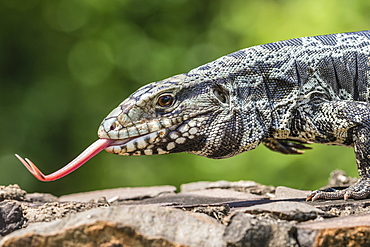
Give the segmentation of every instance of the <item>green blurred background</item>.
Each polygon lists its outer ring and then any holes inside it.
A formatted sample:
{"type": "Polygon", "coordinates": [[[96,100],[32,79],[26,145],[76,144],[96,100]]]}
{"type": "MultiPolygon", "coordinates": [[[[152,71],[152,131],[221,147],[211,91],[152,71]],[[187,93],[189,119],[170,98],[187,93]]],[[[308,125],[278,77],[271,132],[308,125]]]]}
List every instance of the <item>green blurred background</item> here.
{"type": "Polygon", "coordinates": [[[14,152],[29,158],[46,174],[53,172],[66,164],[97,139],[96,131],[103,118],[132,92],[142,85],[184,72],[229,53],[250,46],[298,37],[370,29],[370,1],[330,0],[278,0],[234,1],[216,0],[198,1],[176,0],[131,0],[111,1],[89,0],[43,0],[1,0],[0,5],[0,117],[0,184],[16,183],[28,191],[48,192],[58,195],[76,192],[117,187],[161,185],[168,184],[178,186],[183,183],[202,180],[251,180],[270,185],[283,185],[303,189],[314,189],[326,184],[329,172],[337,168],[343,169],[353,176],[357,175],[353,150],[348,148],[313,145],[314,149],[301,156],[287,156],[270,151],[262,146],[252,151],[224,160],[213,160],[188,154],[177,154],[158,156],[126,157],[113,155],[103,152],[76,171],[63,179],[47,183],[36,180],[14,156],[14,152]]]}

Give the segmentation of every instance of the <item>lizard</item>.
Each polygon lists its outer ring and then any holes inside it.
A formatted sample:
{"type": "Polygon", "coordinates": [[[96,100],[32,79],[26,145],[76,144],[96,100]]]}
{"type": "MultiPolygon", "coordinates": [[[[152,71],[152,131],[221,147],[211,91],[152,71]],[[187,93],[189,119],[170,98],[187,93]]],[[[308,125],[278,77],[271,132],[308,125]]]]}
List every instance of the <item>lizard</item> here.
{"type": "Polygon", "coordinates": [[[298,38],[249,47],[224,56],[185,73],[145,85],[132,94],[117,107],[102,121],[98,131],[99,139],[65,167],[49,175],[45,175],[29,160],[16,155],[31,173],[40,180],[49,181],[61,178],[79,167],[101,150],[120,155],[150,155],[185,152],[216,159],[227,158],[256,148],[259,144],[263,144],[271,150],[285,154],[301,154],[309,147],[305,144],[316,143],[345,146],[354,148],[359,177],[358,182],[342,190],[330,189],[313,191],[306,200],[329,199],[365,199],[370,193],[370,31],[360,31],[298,38]]]}

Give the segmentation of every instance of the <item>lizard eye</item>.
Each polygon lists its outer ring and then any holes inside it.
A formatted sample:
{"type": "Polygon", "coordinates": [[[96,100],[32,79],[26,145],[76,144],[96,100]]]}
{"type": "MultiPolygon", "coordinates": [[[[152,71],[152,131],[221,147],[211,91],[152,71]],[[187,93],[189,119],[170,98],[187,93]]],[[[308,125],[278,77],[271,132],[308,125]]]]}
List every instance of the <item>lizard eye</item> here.
{"type": "Polygon", "coordinates": [[[165,94],[167,95],[163,95],[159,97],[157,101],[157,105],[161,106],[162,107],[167,107],[171,106],[174,101],[174,99],[172,95],[165,94]]]}
{"type": "Polygon", "coordinates": [[[214,94],[218,100],[222,103],[227,103],[227,97],[225,93],[220,89],[219,88],[215,88],[213,91],[214,94]]]}

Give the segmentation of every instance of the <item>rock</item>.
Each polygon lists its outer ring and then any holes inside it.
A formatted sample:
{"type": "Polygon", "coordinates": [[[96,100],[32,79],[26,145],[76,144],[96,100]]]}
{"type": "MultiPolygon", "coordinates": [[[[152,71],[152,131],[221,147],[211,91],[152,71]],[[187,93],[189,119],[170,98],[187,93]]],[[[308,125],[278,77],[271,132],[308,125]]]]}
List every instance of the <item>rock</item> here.
{"type": "Polygon", "coordinates": [[[174,194],[177,188],[173,186],[154,186],[152,187],[145,187],[127,188],[123,188],[109,189],[89,192],[66,195],[60,197],[58,201],[74,201],[87,202],[91,200],[99,200],[99,198],[103,197],[107,198],[108,202],[117,200],[121,201],[126,200],[139,200],[147,198],[151,198],[166,194],[174,194]]]}
{"type": "Polygon", "coordinates": [[[57,202],[59,201],[58,197],[55,196],[51,194],[45,193],[30,193],[32,194],[27,194],[25,197],[25,201],[33,203],[42,203],[53,202],[57,202]]]}
{"type": "Polygon", "coordinates": [[[270,214],[277,217],[282,220],[287,220],[305,221],[315,219],[319,216],[322,217],[334,217],[334,216],[314,207],[304,203],[284,201],[279,201],[277,202],[273,202],[251,206],[251,207],[233,209],[232,211],[247,213],[252,214],[270,214]]]}
{"type": "Polygon", "coordinates": [[[343,186],[347,187],[357,182],[358,180],[358,178],[349,177],[344,171],[340,170],[334,170],[334,171],[330,173],[330,176],[328,180],[328,185],[324,187],[326,188],[331,187],[343,187],[343,186]]]}
{"type": "Polygon", "coordinates": [[[237,212],[230,216],[230,222],[225,230],[224,238],[227,243],[227,246],[264,246],[275,247],[298,246],[295,237],[294,239],[295,230],[292,223],[286,222],[281,222],[268,218],[249,215],[237,212]]]}
{"type": "Polygon", "coordinates": [[[226,198],[231,198],[234,200],[256,200],[269,199],[269,197],[267,196],[257,195],[249,193],[240,192],[231,190],[223,189],[207,189],[205,190],[201,190],[191,191],[182,193],[180,194],[186,195],[187,194],[203,196],[211,197],[226,198]]]}
{"type": "Polygon", "coordinates": [[[303,202],[311,192],[312,191],[294,189],[283,186],[280,186],[276,187],[276,188],[274,200],[281,199],[301,199],[303,202]]]}
{"type": "Polygon", "coordinates": [[[24,218],[22,212],[22,210],[19,203],[15,201],[2,201],[4,202],[0,202],[0,235],[3,236],[12,232],[18,229],[22,226],[24,222],[24,218]]]}
{"type": "Polygon", "coordinates": [[[222,181],[210,182],[203,182],[205,181],[185,184],[181,185],[181,193],[200,190],[213,189],[228,189],[237,191],[250,193],[260,195],[265,195],[270,193],[274,193],[275,189],[273,186],[270,186],[262,185],[252,181],[242,181],[232,182],[221,180],[222,181]]]}
{"type": "Polygon", "coordinates": [[[357,200],[350,199],[346,201],[342,200],[338,200],[324,201],[320,200],[313,202],[306,202],[310,205],[322,210],[335,216],[346,216],[356,214],[370,214],[370,199],[367,199],[357,200]]]}
{"type": "Polygon", "coordinates": [[[16,184],[12,185],[4,186],[0,186],[0,201],[7,200],[15,200],[22,201],[25,199],[26,191],[23,190],[16,184]]]}
{"type": "Polygon", "coordinates": [[[99,207],[108,207],[108,204],[104,203],[88,202],[66,202],[62,203],[58,202],[52,202],[50,203],[46,203],[40,206],[30,205],[27,203],[22,204],[23,214],[26,219],[27,219],[28,223],[41,222],[48,222],[65,217],[65,216],[79,212],[87,211],[88,210],[99,207]]]}
{"type": "Polygon", "coordinates": [[[237,202],[241,201],[237,198],[231,198],[206,196],[178,193],[180,194],[169,195],[152,198],[145,199],[138,201],[126,201],[120,202],[120,205],[134,205],[153,204],[157,204],[160,206],[169,206],[181,208],[184,207],[192,207],[205,205],[214,206],[218,206],[223,205],[229,202],[237,202]]]}
{"type": "Polygon", "coordinates": [[[226,204],[227,205],[216,206],[206,205],[202,206],[182,207],[181,208],[181,209],[197,213],[200,213],[205,214],[211,217],[216,219],[219,222],[223,224],[224,224],[225,220],[225,219],[228,215],[230,211],[230,207],[226,204]]]}
{"type": "Polygon", "coordinates": [[[2,186],[3,194],[10,198],[17,198],[17,201],[3,201],[0,205],[0,228],[3,235],[0,246],[151,246],[295,246],[369,246],[370,199],[356,200],[341,200],[305,202],[305,198],[308,192],[284,187],[277,187],[275,199],[270,199],[275,188],[248,181],[231,182],[220,181],[216,182],[200,182],[183,185],[181,193],[175,193],[175,187],[167,186],[140,188],[123,188],[75,194],[57,198],[49,194],[34,194],[24,195],[24,191],[17,186],[2,186]],[[343,215],[363,215],[345,217],[343,215]],[[339,217],[334,219],[326,219],[330,217],[339,217]]]}
{"type": "Polygon", "coordinates": [[[205,181],[195,182],[184,184],[181,185],[181,192],[185,192],[201,190],[216,188],[221,188],[226,189],[237,186],[238,187],[242,187],[246,188],[255,187],[259,185],[259,184],[253,181],[244,181],[232,182],[221,180],[219,181],[213,182],[205,181]]]}
{"type": "Polygon", "coordinates": [[[223,234],[225,230],[225,226],[220,224],[215,220],[205,215],[201,214],[186,212],[181,210],[148,205],[146,206],[128,206],[122,207],[100,208],[68,216],[68,217],[48,223],[38,223],[30,224],[28,228],[17,231],[4,237],[0,243],[1,246],[211,246],[225,246],[225,242],[223,239],[223,234]]]}
{"type": "Polygon", "coordinates": [[[301,247],[316,246],[370,246],[370,215],[363,215],[361,216],[351,216],[339,218],[323,220],[322,221],[314,222],[301,223],[297,225],[297,239],[301,247]]]}

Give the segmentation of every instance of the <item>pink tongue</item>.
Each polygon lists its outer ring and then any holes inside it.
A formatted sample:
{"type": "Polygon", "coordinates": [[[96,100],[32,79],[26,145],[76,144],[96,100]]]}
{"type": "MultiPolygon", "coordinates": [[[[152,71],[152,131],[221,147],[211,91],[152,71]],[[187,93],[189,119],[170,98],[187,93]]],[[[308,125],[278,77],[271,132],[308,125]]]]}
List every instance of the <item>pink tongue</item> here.
{"type": "Polygon", "coordinates": [[[53,181],[63,177],[67,175],[77,169],[101,151],[108,147],[117,140],[99,139],[92,144],[88,147],[78,156],[68,164],[64,166],[64,167],[53,173],[48,175],[44,175],[36,166],[33,162],[26,158],[25,160],[18,155],[15,155],[23,164],[35,177],[41,181],[53,181]]]}

